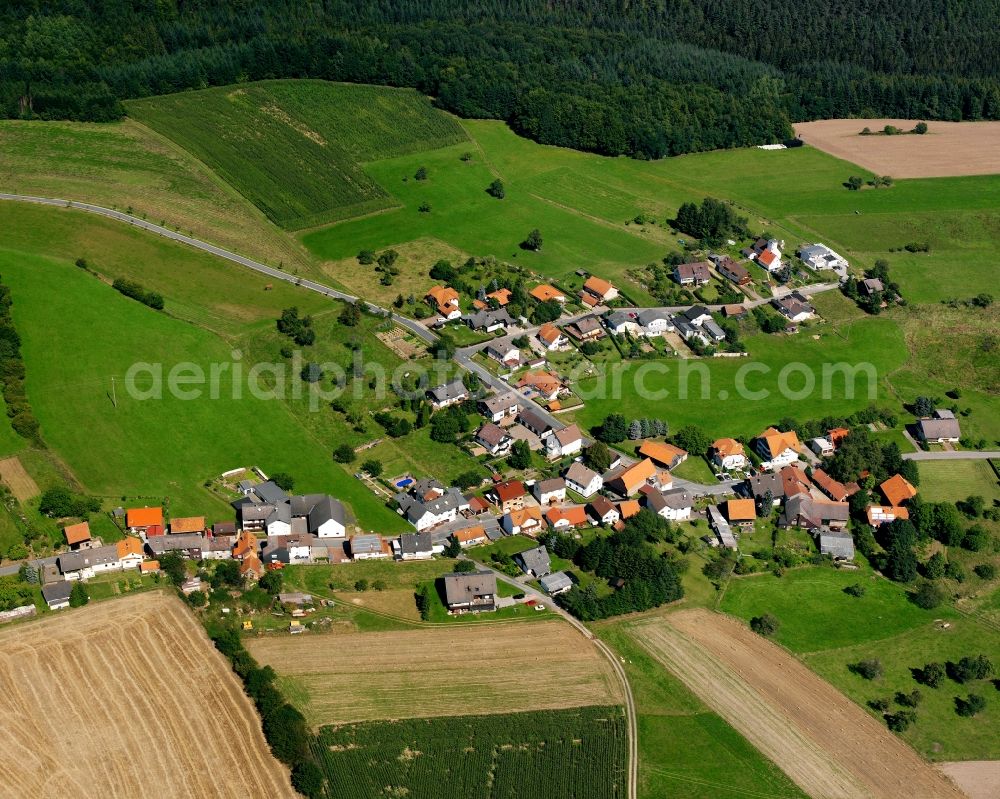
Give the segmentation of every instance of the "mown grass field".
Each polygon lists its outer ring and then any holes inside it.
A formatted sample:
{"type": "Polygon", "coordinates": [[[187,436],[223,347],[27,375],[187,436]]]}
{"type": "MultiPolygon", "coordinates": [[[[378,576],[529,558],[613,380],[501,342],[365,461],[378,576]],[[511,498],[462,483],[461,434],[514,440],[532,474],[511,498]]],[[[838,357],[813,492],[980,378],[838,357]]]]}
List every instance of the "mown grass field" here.
{"type": "Polygon", "coordinates": [[[953,502],[964,499],[971,495],[979,495],[985,498],[988,506],[1000,498],[1000,481],[987,460],[960,460],[956,461],[925,461],[918,464],[921,478],[920,492],[926,501],[948,501],[953,502]]]}
{"type": "Polygon", "coordinates": [[[961,614],[947,605],[926,612],[909,601],[903,587],[873,575],[867,568],[856,572],[812,568],[790,571],[782,579],[767,575],[731,580],[720,608],[745,620],[767,612],[777,617],[781,625],[775,640],[800,657],[810,667],[864,707],[871,698],[893,699],[895,692],[919,689],[923,698],[916,711],[918,721],[901,735],[922,754],[932,760],[995,759],[1000,756],[1000,705],[995,700],[995,690],[989,681],[962,686],[948,679],[937,690],[918,685],[910,670],[932,661],[944,662],[968,655],[986,654],[995,664],[1000,662],[1000,646],[994,624],[961,614]],[[954,697],[967,695],[970,691],[987,697],[987,711],[974,719],[963,719],[955,713],[954,697]],[[851,672],[848,665],[867,658],[878,658],[886,674],[870,682],[851,672]],[[868,590],[858,599],[843,593],[844,586],[859,582],[868,590]]]}
{"type": "Polygon", "coordinates": [[[620,620],[595,624],[595,632],[621,656],[635,698],[639,736],[639,798],[650,799],[669,796],[681,799],[701,799],[707,796],[730,799],[748,796],[764,796],[790,799],[806,796],[781,771],[720,717],[705,706],[678,680],[663,669],[634,637],[635,632],[620,620]]]}
{"type": "Polygon", "coordinates": [[[412,91],[337,85],[319,81],[277,81],[210,89],[128,102],[127,113],[180,145],[211,168],[275,222],[288,229],[299,229],[383,209],[393,203],[385,190],[366,173],[358,162],[423,148],[451,144],[465,137],[453,119],[433,110],[429,101],[412,91]]]}
{"type": "Polygon", "coordinates": [[[594,707],[567,710],[515,713],[483,717],[464,715],[457,717],[374,722],[325,728],[321,733],[317,753],[329,781],[327,794],[346,799],[364,799],[377,795],[433,799],[444,796],[467,797],[522,797],[526,799],[616,799],[627,796],[626,727],[621,707],[594,707]]]}

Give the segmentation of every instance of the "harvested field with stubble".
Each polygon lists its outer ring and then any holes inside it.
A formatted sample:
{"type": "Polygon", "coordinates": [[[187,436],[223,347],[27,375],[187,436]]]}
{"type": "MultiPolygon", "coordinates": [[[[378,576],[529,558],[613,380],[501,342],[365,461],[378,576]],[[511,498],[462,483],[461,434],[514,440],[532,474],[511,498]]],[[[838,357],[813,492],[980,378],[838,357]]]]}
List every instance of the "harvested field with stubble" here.
{"type": "Polygon", "coordinates": [[[22,503],[33,498],[40,493],[38,486],[24,468],[17,455],[0,460],[0,480],[9,488],[16,499],[22,503]]]}
{"type": "Polygon", "coordinates": [[[288,696],[298,704],[312,726],[369,720],[501,713],[622,703],[621,688],[610,666],[594,645],[568,624],[555,620],[547,622],[497,624],[344,635],[320,634],[247,640],[247,648],[258,661],[274,668],[288,696]]]}
{"type": "Polygon", "coordinates": [[[867,796],[876,799],[960,799],[963,794],[881,724],[782,649],[757,635],[732,618],[702,610],[689,610],[634,624],[631,629],[634,638],[707,704],[768,757],[810,796],[826,799],[854,799],[867,796]]]}
{"type": "Polygon", "coordinates": [[[911,131],[919,120],[883,119],[835,119],[798,123],[794,125],[795,132],[805,143],[837,157],[859,165],[877,174],[901,178],[943,177],[993,174],[1000,173],[1000,122],[991,121],[959,122],[928,121],[928,133],[921,135],[858,135],[866,126],[873,132],[882,131],[886,125],[892,125],[904,131],[911,131]]]}
{"type": "Polygon", "coordinates": [[[216,651],[195,619],[180,601],[157,591],[102,603],[3,630],[0,634],[0,743],[6,762],[0,773],[0,795],[22,799],[98,796],[107,799],[214,797],[296,797],[284,767],[271,756],[254,709],[226,660],[216,651]]]}

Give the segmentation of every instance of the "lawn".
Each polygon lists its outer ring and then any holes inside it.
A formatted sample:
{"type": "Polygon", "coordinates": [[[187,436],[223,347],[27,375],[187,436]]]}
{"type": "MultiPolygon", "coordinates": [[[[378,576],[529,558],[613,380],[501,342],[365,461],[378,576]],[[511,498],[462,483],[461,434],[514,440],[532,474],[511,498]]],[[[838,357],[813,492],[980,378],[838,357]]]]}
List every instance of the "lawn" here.
{"type": "Polygon", "coordinates": [[[805,796],[787,777],[720,717],[708,709],[675,678],[653,659],[635,639],[627,623],[617,621],[594,624],[594,631],[621,656],[636,701],[639,753],[639,799],[658,799],[665,796],[699,799],[708,796],[724,799],[738,799],[745,796],[765,796],[777,799],[791,799],[805,796]]]}
{"type": "Polygon", "coordinates": [[[987,460],[959,460],[957,461],[924,461],[919,463],[919,470],[921,478],[920,494],[927,501],[954,501],[962,500],[971,495],[979,495],[985,498],[988,506],[1000,498],[1000,482],[995,471],[987,460]]]}
{"type": "MultiPolygon", "coordinates": [[[[55,449],[89,491],[118,498],[162,498],[176,514],[207,513],[212,520],[231,518],[231,508],[202,486],[205,480],[237,465],[254,462],[266,470],[294,473],[299,491],[327,491],[344,500],[366,525],[383,525],[385,530],[402,529],[404,523],[330,458],[329,451],[316,442],[280,402],[257,399],[244,389],[242,399],[234,398],[232,374],[222,373],[217,400],[206,389],[199,399],[183,399],[164,390],[162,400],[139,400],[130,395],[124,378],[133,364],[161,364],[165,378],[176,364],[193,363],[208,373],[211,364],[231,362],[230,347],[210,332],[152,310],[120,294],[67,261],[6,250],[0,252],[0,273],[13,290],[13,312],[27,366],[27,390],[46,441],[55,449]],[[54,351],[52,340],[61,342],[54,351]]],[[[148,389],[151,377],[138,378],[134,385],[148,389]]]]}
{"type": "Polygon", "coordinates": [[[721,610],[747,620],[765,613],[773,614],[781,624],[775,640],[797,653],[808,653],[891,637],[940,618],[957,618],[955,611],[945,607],[926,612],[910,602],[903,587],[877,576],[865,566],[853,571],[821,567],[805,567],[789,571],[781,578],[769,574],[732,578],[721,604],[721,610]],[[865,595],[859,599],[844,593],[844,587],[861,583],[866,589],[865,595]]]}
{"type": "Polygon", "coordinates": [[[428,100],[414,91],[334,84],[320,81],[275,81],[202,90],[127,102],[128,113],[188,150],[264,212],[274,222],[288,229],[298,229],[384,209],[393,204],[390,195],[362,169],[361,161],[464,140],[462,129],[449,117],[433,109],[428,100]]]}

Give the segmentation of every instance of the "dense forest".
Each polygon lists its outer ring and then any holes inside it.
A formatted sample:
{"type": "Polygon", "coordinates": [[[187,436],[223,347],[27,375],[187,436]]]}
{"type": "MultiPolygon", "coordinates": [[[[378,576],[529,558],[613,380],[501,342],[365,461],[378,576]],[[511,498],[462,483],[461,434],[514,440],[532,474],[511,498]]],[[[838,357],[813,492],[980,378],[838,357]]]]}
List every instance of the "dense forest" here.
{"type": "Polygon", "coordinates": [[[881,115],[931,119],[1000,119],[1000,56],[992,38],[1000,20],[999,0],[909,0],[904,4],[867,0],[411,0],[9,0],[0,7],[0,115],[108,121],[122,116],[122,99],[267,78],[306,77],[415,87],[460,116],[506,119],[517,131],[539,141],[609,154],[645,158],[780,140],[790,135],[789,121],[814,118],[881,115]]]}

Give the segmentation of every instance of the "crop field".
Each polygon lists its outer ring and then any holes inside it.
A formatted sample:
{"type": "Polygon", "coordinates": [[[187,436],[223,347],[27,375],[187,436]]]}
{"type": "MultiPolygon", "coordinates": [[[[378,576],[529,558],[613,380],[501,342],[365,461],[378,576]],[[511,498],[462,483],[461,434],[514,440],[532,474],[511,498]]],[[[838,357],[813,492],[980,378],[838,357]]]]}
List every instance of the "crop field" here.
{"type": "Polygon", "coordinates": [[[0,794],[21,799],[43,799],[56,796],[149,797],[168,799],[196,796],[235,797],[260,796],[295,798],[286,770],[271,755],[261,731],[259,718],[228,663],[214,648],[192,615],[179,601],[158,591],[102,603],[0,631],[0,674],[6,687],[0,699],[0,742],[8,760],[0,774],[0,794]]]}
{"type": "Polygon", "coordinates": [[[437,799],[444,796],[474,799],[499,799],[516,796],[525,799],[620,799],[627,795],[626,756],[626,722],[620,706],[592,707],[480,716],[378,721],[323,728],[316,751],[329,780],[327,791],[330,799],[366,799],[377,796],[405,796],[411,799],[437,799]]]}
{"type": "Polygon", "coordinates": [[[293,230],[376,211],[393,205],[390,195],[367,175],[359,162],[378,155],[382,157],[423,147],[451,144],[464,138],[461,130],[451,119],[432,109],[430,102],[413,91],[343,86],[316,81],[280,81],[210,89],[128,102],[127,113],[180,145],[202,161],[279,225],[293,230]]]}
{"type": "MultiPolygon", "coordinates": [[[[231,370],[220,373],[216,399],[206,385],[197,399],[176,395],[164,387],[161,400],[139,400],[130,394],[124,378],[133,363],[162,364],[164,382],[175,364],[193,363],[210,376],[212,363],[232,363],[232,348],[214,333],[152,310],[124,296],[66,261],[5,250],[0,251],[0,273],[12,288],[15,318],[27,367],[27,389],[46,441],[57,451],[88,490],[102,494],[154,497],[167,495],[173,513],[208,513],[212,520],[232,518],[229,506],[201,486],[205,480],[239,464],[254,462],[269,471],[286,471],[297,476],[300,491],[329,491],[345,501],[365,523],[383,525],[386,531],[400,528],[402,522],[343,468],[333,463],[328,452],[291,416],[282,401],[256,398],[246,388],[238,399],[231,370]],[[116,377],[115,406],[112,401],[111,378],[116,377]],[[53,339],[61,342],[57,351],[50,346],[53,339]]],[[[152,377],[137,377],[136,388],[151,389],[152,377]]]]}
{"type": "Polygon", "coordinates": [[[308,266],[309,254],[241,195],[219,179],[204,164],[133,119],[110,124],[2,120],[0,124],[0,149],[5,153],[0,172],[5,192],[67,199],[117,208],[226,248],[277,265],[282,262],[287,268],[308,266]]]}
{"type": "Polygon", "coordinates": [[[605,657],[572,627],[560,621],[527,624],[507,623],[444,628],[438,627],[395,632],[317,635],[246,640],[247,649],[263,664],[272,666],[313,726],[366,720],[490,713],[572,707],[621,702],[620,687],[605,657]]]}
{"type": "Polygon", "coordinates": [[[850,799],[859,796],[938,799],[962,794],[877,721],[781,649],[725,616],[691,609],[635,624],[635,635],[640,644],[775,763],[809,795],[850,799]]]}
{"type": "Polygon", "coordinates": [[[966,122],[931,122],[927,133],[922,135],[858,135],[866,126],[874,132],[882,131],[888,124],[908,132],[921,120],[885,119],[830,119],[795,124],[795,133],[807,143],[837,157],[862,165],[873,172],[905,178],[992,174],[1000,173],[1000,124],[988,121],[966,122]]]}

